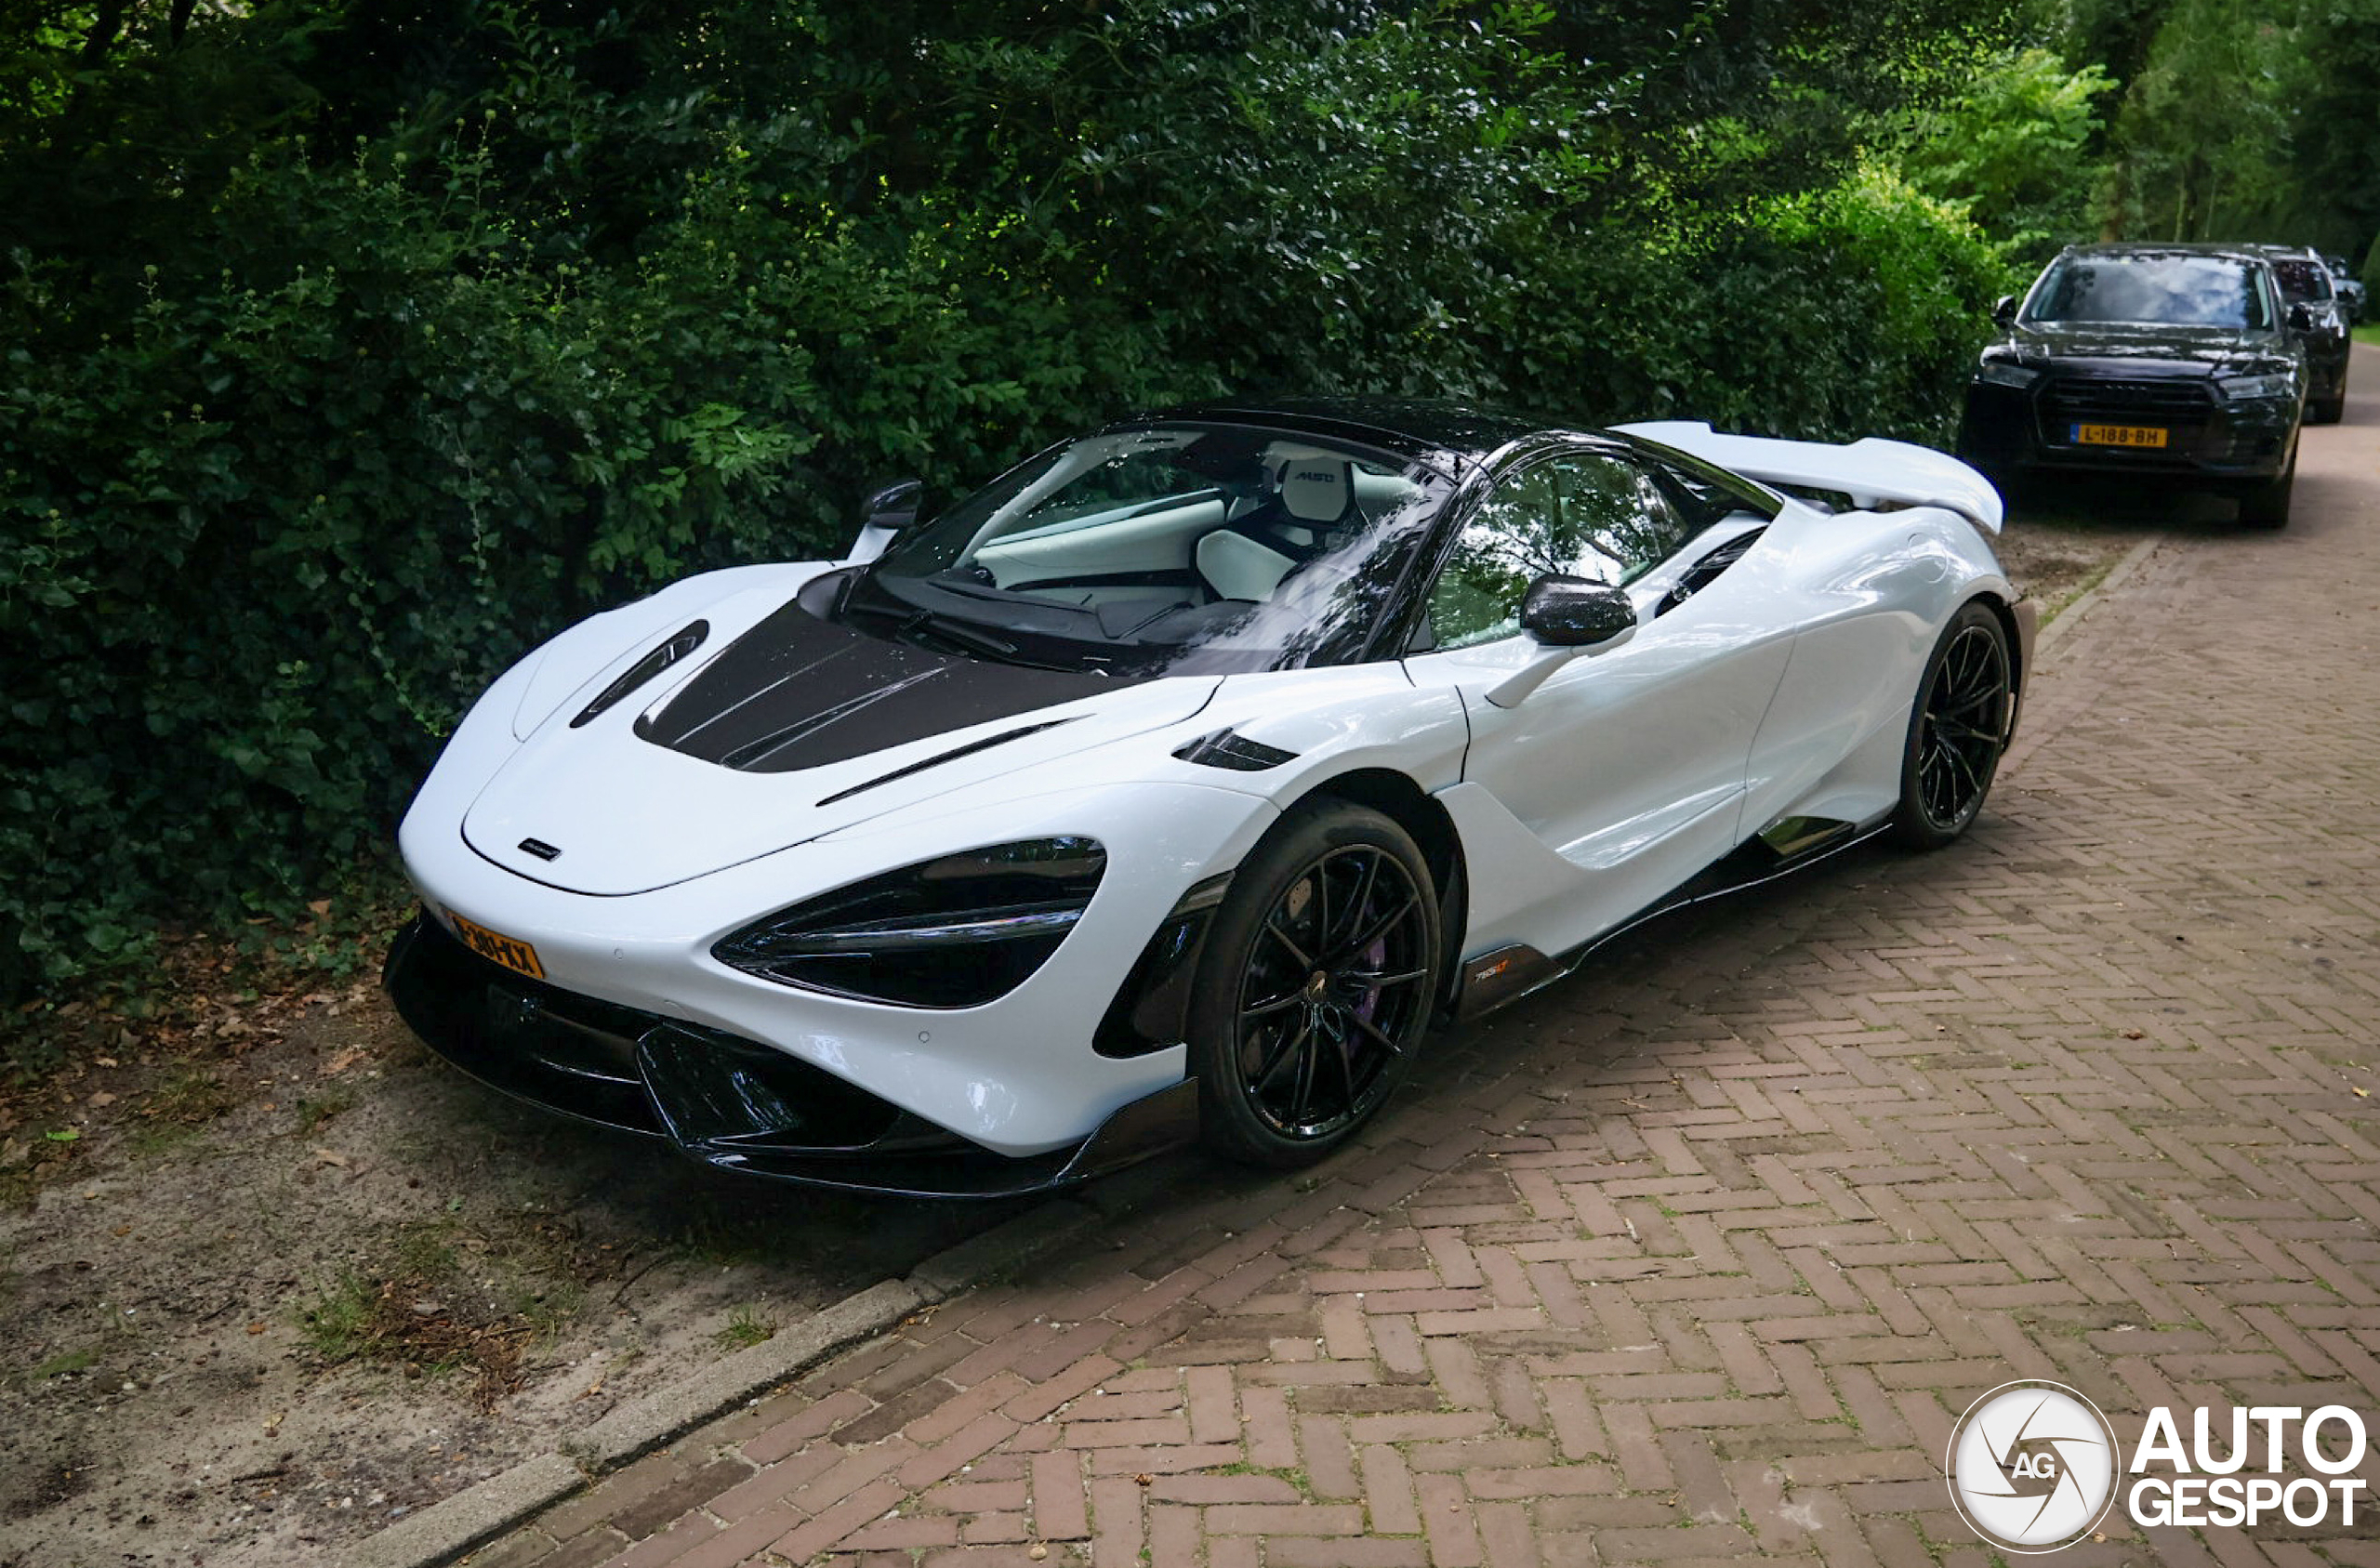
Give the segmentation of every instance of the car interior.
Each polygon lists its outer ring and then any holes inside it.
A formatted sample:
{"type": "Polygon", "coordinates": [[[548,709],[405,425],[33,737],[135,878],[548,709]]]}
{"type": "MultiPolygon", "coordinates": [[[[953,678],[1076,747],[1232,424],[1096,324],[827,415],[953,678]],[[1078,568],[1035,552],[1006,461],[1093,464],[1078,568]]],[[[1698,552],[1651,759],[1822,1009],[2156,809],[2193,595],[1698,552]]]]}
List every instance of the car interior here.
{"type": "Polygon", "coordinates": [[[1197,489],[1106,508],[1006,533],[977,546],[960,568],[986,574],[993,586],[1058,603],[1149,616],[1169,610],[1259,603],[1275,600],[1294,575],[1355,542],[1423,493],[1423,485],[1396,472],[1337,454],[1276,442],[1248,463],[1243,473],[1197,489]]]}

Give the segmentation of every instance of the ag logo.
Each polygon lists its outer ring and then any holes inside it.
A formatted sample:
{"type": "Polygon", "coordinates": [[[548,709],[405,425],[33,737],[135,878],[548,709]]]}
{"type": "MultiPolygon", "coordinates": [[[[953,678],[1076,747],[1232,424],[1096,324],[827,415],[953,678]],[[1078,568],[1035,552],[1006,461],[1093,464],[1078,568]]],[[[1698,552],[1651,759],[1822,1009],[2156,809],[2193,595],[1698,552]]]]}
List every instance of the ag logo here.
{"type": "Polygon", "coordinates": [[[2111,1503],[2119,1458],[2116,1434],[2091,1402],[2062,1384],[2028,1380],[2000,1386],[1977,1400],[1960,1420],[1950,1441],[1946,1469],[1952,1498],[1964,1521],[1988,1542],[2012,1553],[2039,1553],[2059,1549],[2087,1535],[2111,1503]]]}

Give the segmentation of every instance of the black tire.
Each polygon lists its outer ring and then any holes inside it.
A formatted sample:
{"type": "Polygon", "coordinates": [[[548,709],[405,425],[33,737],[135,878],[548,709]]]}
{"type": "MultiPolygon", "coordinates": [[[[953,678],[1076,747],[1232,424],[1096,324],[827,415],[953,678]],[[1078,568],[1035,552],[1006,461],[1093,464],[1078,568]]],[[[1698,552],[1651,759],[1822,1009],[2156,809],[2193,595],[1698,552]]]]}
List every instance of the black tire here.
{"type": "Polygon", "coordinates": [[[2297,453],[2293,449],[2288,463],[2281,474],[2241,493],[2238,503],[2238,519],[2242,527],[2261,530],[2278,530],[2285,527],[2289,518],[2297,453]]]}
{"type": "Polygon", "coordinates": [[[1311,1163],[1338,1147],[1383,1105],[1409,1069],[1429,1022],[1436,988],[1441,943],[1438,901],[1426,861],[1409,835],[1387,816],[1365,807],[1325,797],[1296,808],[1244,862],[1207,938],[1190,1006],[1189,1069],[1200,1082],[1201,1140],[1219,1155],[1260,1166],[1287,1168],[1311,1163]]]}
{"type": "Polygon", "coordinates": [[[2319,402],[2309,403],[2307,422],[2320,425],[2335,425],[2343,420],[2346,400],[2345,389],[2343,386],[2334,395],[2319,402]]]}
{"type": "Polygon", "coordinates": [[[1997,613],[1986,604],[1973,600],[1952,617],[1928,660],[1908,725],[1899,802],[1892,820],[1893,834],[1901,843],[1916,849],[1937,849],[1954,841],[1971,824],[1986,799],[2014,718],[2013,667],[2007,633],[1997,613]]]}

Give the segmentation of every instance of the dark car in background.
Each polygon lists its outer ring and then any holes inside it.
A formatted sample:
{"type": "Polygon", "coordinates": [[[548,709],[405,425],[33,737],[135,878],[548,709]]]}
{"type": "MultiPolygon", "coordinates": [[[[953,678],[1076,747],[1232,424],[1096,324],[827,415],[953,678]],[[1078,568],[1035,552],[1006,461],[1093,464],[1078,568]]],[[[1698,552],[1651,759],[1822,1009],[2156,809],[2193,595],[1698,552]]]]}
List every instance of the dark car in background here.
{"type": "Polygon", "coordinates": [[[2333,276],[2333,283],[2349,324],[2353,325],[2363,319],[2367,302],[2367,290],[2349,267],[2346,258],[2338,256],[2325,256],[2324,260],[2333,276]]]}
{"type": "Polygon", "coordinates": [[[2307,384],[2307,353],[2268,259],[2253,247],[2201,244],[2116,244],[2069,247],[2049,264],[2023,299],[2003,298],[1993,312],[2003,336],[1984,350],[1969,386],[1958,441],[1958,454],[2007,484],[2056,474],[2100,474],[2180,481],[2236,497],[2245,525],[2279,529],[2287,519],[2307,384]]]}
{"type": "Polygon", "coordinates": [[[2271,264],[2294,329],[2298,331],[2307,348],[2309,379],[2307,419],[2313,424],[2335,424],[2343,416],[2350,356],[2350,323],[2327,262],[2310,247],[2257,245],[2271,264]]]}

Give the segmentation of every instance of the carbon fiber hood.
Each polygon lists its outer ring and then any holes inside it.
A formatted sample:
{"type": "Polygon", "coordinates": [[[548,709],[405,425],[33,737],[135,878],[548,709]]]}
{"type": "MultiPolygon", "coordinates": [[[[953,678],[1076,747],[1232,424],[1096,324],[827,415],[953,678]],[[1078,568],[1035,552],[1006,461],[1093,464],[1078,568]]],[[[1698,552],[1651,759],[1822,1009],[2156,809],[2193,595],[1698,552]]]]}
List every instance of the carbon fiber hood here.
{"type": "Polygon", "coordinates": [[[892,643],[819,620],[790,600],[734,639],[657,700],[632,697],[583,726],[549,721],[498,770],[464,816],[463,837],[479,855],[524,877],[573,891],[615,897],[686,881],[870,819],[1195,716],[1213,695],[1218,677],[1183,677],[1139,682],[1010,665],[892,643]]]}

